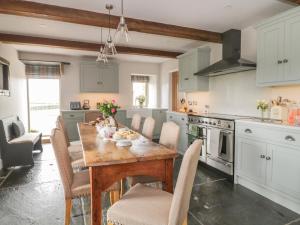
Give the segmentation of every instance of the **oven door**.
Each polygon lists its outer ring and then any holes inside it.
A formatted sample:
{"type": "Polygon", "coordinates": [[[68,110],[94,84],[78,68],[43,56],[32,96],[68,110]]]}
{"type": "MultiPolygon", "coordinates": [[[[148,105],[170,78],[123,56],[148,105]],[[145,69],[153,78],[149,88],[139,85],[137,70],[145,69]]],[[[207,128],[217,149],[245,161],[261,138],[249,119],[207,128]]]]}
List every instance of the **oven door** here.
{"type": "Polygon", "coordinates": [[[222,130],[221,129],[220,134],[219,158],[228,162],[233,162],[233,158],[234,140],[234,132],[229,130],[222,130]]]}
{"type": "Polygon", "coordinates": [[[207,139],[206,141],[207,132],[207,128],[208,127],[195,124],[188,124],[188,134],[187,132],[188,138],[188,145],[190,145],[197,139],[199,139],[203,141],[202,148],[200,155],[200,160],[202,161],[206,161],[207,139]]]}

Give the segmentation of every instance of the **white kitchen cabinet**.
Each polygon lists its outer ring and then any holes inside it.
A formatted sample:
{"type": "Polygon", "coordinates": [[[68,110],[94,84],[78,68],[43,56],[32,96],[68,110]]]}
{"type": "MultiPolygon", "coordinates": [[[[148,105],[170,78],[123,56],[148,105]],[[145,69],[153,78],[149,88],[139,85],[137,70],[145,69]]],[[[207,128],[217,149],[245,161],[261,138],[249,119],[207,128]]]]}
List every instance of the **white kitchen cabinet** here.
{"type": "Polygon", "coordinates": [[[184,154],[187,149],[188,145],[187,126],[188,118],[187,114],[174,112],[167,112],[167,121],[171,121],[175,123],[180,127],[180,131],[178,145],[178,151],[182,154],[184,154]]]}
{"type": "Polygon", "coordinates": [[[299,61],[300,53],[300,45],[299,41],[300,37],[300,7],[295,8],[271,18],[257,26],[258,35],[257,48],[257,86],[273,86],[293,84],[300,84],[300,65],[299,61]]]}
{"type": "Polygon", "coordinates": [[[300,214],[300,128],[266,123],[262,123],[251,120],[242,120],[236,122],[236,137],[235,160],[235,183],[240,184],[300,214]]]}
{"type": "Polygon", "coordinates": [[[200,76],[194,75],[194,73],[199,72],[198,71],[207,67],[210,65],[210,48],[208,47],[201,47],[192,50],[186,53],[179,56],[178,55],[179,65],[179,90],[184,92],[207,91],[209,90],[209,78],[200,76]]]}
{"type": "Polygon", "coordinates": [[[257,182],[265,184],[266,178],[266,166],[267,164],[265,159],[267,152],[267,144],[253,140],[244,138],[239,138],[238,136],[237,140],[238,156],[238,170],[237,170],[239,175],[244,176],[256,182],[257,182]]]}

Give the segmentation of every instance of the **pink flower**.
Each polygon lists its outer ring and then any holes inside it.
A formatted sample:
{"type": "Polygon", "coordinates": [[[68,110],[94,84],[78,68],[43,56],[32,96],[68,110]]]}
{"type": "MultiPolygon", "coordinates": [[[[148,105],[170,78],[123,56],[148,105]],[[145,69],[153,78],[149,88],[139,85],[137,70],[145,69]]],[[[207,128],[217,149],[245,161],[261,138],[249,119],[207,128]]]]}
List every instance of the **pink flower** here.
{"type": "Polygon", "coordinates": [[[117,102],[113,99],[112,102],[113,103],[117,102]]]}
{"type": "Polygon", "coordinates": [[[114,109],[113,107],[111,110],[112,113],[115,113],[116,111],[115,107],[114,109]]]}

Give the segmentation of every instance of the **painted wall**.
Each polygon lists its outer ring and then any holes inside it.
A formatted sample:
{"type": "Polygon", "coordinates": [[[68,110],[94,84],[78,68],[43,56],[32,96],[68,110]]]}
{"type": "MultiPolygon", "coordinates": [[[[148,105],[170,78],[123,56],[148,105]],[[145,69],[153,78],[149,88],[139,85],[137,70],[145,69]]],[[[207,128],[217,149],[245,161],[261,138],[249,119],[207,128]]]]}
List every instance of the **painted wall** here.
{"type": "MultiPolygon", "coordinates": [[[[2,118],[14,115],[18,115],[23,122],[26,128],[28,123],[27,104],[27,87],[25,75],[25,67],[23,63],[18,60],[18,55],[17,51],[13,48],[7,45],[0,43],[0,57],[4,58],[10,62],[10,97],[4,96],[0,96],[0,118],[2,118]]],[[[0,160],[0,170],[2,167],[1,158],[0,160]]]]}
{"type": "Polygon", "coordinates": [[[132,106],[132,89],[130,76],[133,74],[142,74],[150,76],[150,81],[149,85],[151,89],[151,93],[149,97],[149,107],[157,107],[158,101],[159,69],[160,69],[159,64],[155,63],[151,63],[133,62],[125,61],[117,62],[119,65],[119,94],[115,94],[85,93],[80,93],[79,73],[80,69],[80,62],[85,61],[93,61],[96,59],[89,57],[80,57],[70,56],[54,55],[44,54],[28,53],[22,52],[24,53],[20,53],[20,58],[25,59],[35,59],[52,61],[66,61],[72,64],[65,66],[64,74],[61,79],[61,94],[60,92],[61,100],[61,109],[69,109],[69,105],[70,101],[79,101],[83,102],[84,99],[89,99],[92,108],[96,108],[96,103],[101,101],[106,100],[116,99],[118,103],[123,107],[127,108],[132,106]]]}

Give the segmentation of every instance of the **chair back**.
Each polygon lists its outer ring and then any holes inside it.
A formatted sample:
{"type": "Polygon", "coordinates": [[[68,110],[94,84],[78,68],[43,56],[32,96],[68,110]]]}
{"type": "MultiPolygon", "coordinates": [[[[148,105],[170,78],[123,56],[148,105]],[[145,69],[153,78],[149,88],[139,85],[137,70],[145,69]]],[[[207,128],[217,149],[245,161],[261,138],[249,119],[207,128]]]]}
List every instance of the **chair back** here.
{"type": "Polygon", "coordinates": [[[59,170],[64,189],[66,199],[67,198],[72,198],[71,188],[73,181],[73,170],[71,165],[71,161],[69,155],[67,145],[65,140],[63,131],[61,129],[55,128],[52,131],[50,138],[54,151],[59,170]]]}
{"type": "Polygon", "coordinates": [[[202,140],[195,140],[194,142],[188,149],[184,155],[180,169],[175,189],[169,213],[168,225],[182,225],[187,216],[192,189],[196,172],[202,145],[202,140]]]}
{"type": "Polygon", "coordinates": [[[163,123],[159,143],[171,149],[175,149],[177,150],[178,141],[179,137],[180,127],[175,123],[171,121],[163,123]]]}
{"type": "Polygon", "coordinates": [[[101,118],[103,117],[102,113],[99,111],[86,111],[85,114],[85,122],[87,122],[87,123],[91,121],[96,121],[96,119],[100,117],[101,118]]]}
{"type": "Polygon", "coordinates": [[[60,114],[57,118],[56,125],[57,128],[63,131],[65,140],[67,144],[68,148],[70,146],[70,142],[66,127],[65,126],[63,119],[61,115],[60,114]]]}
{"type": "Polygon", "coordinates": [[[141,120],[141,116],[138,114],[134,114],[132,118],[131,129],[135,131],[139,131],[140,127],[141,120]]]}
{"type": "Polygon", "coordinates": [[[142,134],[149,139],[152,140],[153,136],[153,134],[155,126],[155,120],[151,117],[147,117],[145,120],[144,124],[143,125],[142,134]]]}

